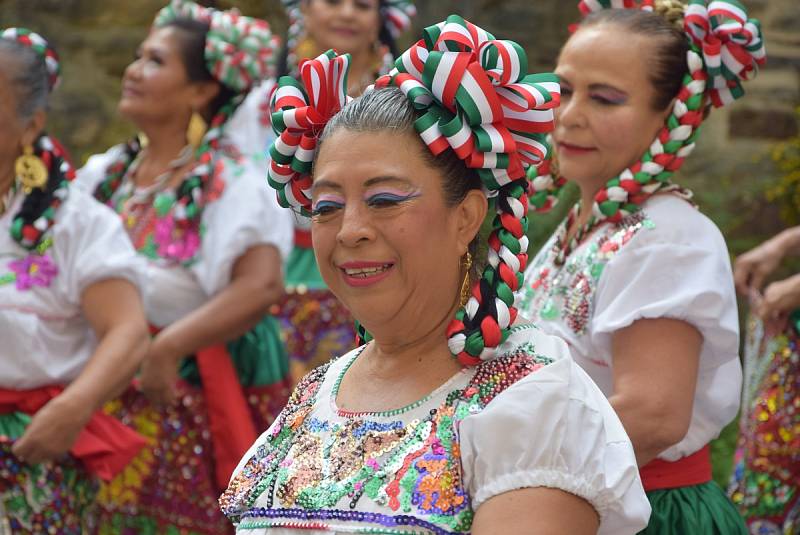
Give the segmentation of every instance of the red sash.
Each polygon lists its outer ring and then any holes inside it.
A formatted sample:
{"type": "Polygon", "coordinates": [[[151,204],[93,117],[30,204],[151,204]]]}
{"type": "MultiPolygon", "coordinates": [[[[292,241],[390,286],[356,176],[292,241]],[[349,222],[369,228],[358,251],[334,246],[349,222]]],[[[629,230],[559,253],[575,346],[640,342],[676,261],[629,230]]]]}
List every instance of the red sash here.
{"type": "MultiPolygon", "coordinates": [[[[96,411],[78,436],[69,452],[82,462],[88,472],[108,482],[124,469],[146,444],[146,440],[133,430],[114,418],[100,411],[96,411]]],[[[31,415],[39,411],[43,406],[62,392],[64,387],[56,386],[47,386],[30,390],[18,390],[0,389],[0,413],[22,412],[31,415]]]]}
{"type": "Polygon", "coordinates": [[[310,231],[301,229],[295,228],[294,233],[294,246],[305,249],[312,249],[312,236],[310,231]]]}
{"type": "Polygon", "coordinates": [[[659,459],[655,459],[639,469],[645,491],[649,491],[697,485],[711,481],[712,473],[709,444],[696,452],[675,462],[670,462],[659,459]]]}

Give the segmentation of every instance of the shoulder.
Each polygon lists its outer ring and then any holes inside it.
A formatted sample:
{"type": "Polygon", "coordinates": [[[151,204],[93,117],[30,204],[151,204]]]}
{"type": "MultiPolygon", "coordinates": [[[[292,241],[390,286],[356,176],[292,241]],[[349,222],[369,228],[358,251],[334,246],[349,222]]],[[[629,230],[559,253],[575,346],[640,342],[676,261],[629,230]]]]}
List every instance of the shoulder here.
{"type": "Polygon", "coordinates": [[[643,204],[640,217],[647,231],[637,233],[636,242],[644,244],[660,243],[682,246],[698,246],[702,247],[710,245],[724,246],[724,240],[720,230],[711,220],[696,207],[687,201],[675,195],[665,194],[654,196],[643,204]]]}
{"type": "Polygon", "coordinates": [[[78,170],[74,184],[80,189],[91,194],[95,189],[106,177],[108,168],[117,161],[124,155],[126,148],[124,144],[120,144],[112,147],[103,153],[90,156],[85,165],[78,170]]]}
{"type": "Polygon", "coordinates": [[[102,228],[123,231],[119,217],[113,210],[98,201],[86,190],[71,184],[64,202],[60,208],[53,227],[56,232],[67,230],[80,233],[82,229],[88,230],[99,224],[102,228]]]}

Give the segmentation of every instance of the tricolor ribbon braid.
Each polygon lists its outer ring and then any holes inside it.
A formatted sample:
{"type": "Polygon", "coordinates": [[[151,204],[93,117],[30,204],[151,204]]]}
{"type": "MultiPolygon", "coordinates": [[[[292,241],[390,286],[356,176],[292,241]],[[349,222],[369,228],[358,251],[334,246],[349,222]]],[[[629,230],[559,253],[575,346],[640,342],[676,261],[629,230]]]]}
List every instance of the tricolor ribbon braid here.
{"type": "Polygon", "coordinates": [[[43,162],[48,171],[48,181],[42,189],[35,189],[25,197],[18,213],[13,217],[10,232],[13,239],[23,247],[29,250],[35,250],[44,244],[48,232],[54,224],[56,213],[68,195],[68,185],[75,177],[75,171],[61,145],[54,139],[42,133],[34,144],[34,152],[43,162]]]}
{"type": "Polygon", "coordinates": [[[306,215],[310,215],[311,199],[311,170],[318,143],[318,139],[328,121],[350,100],[346,93],[350,54],[340,56],[331,50],[314,59],[302,62],[300,66],[300,82],[289,76],[281,77],[273,94],[271,102],[273,128],[278,136],[270,149],[271,162],[267,181],[277,192],[278,200],[281,206],[298,210],[306,215]]]}
{"type": "Polygon", "coordinates": [[[279,40],[272,33],[266,21],[240,15],[237,10],[223,11],[204,7],[186,0],[172,0],[170,4],[159,12],[155,21],[155,26],[163,26],[178,18],[187,18],[207,23],[210,29],[206,36],[205,59],[208,70],[217,81],[237,93],[247,92],[259,81],[274,76],[275,62],[275,53],[279,46],[279,40]]]}
{"type": "Polygon", "coordinates": [[[695,48],[701,51],[705,67],[710,79],[708,90],[713,104],[718,107],[728,104],[744,95],[741,82],[750,79],[766,61],[766,54],[759,20],[749,19],[743,5],[736,0],[713,0],[709,2],[701,0],[690,0],[684,15],[685,30],[695,48]]]}
{"type": "Polygon", "coordinates": [[[553,127],[553,108],[559,104],[560,88],[553,74],[527,75],[527,58],[521,47],[512,41],[496,40],[491,34],[455,15],[451,15],[446,21],[426,29],[423,38],[397,59],[395,71],[377,81],[376,88],[394,85],[404,93],[421,116],[415,123],[416,130],[435,156],[451,148],[468,167],[476,170],[489,196],[496,196],[495,205],[497,211],[489,241],[488,262],[481,279],[473,285],[472,296],[448,328],[449,348],[463,365],[474,365],[493,356],[496,348],[506,339],[517,314],[514,304],[514,291],[520,286],[527,259],[527,213],[528,205],[525,167],[542,162],[548,151],[545,136],[553,127]]]}
{"type": "MultiPolygon", "coordinates": [[[[411,22],[417,11],[412,0],[380,0],[380,16],[387,29],[395,40],[411,27],[411,22]]],[[[300,7],[302,0],[281,0],[287,14],[289,22],[286,45],[288,50],[287,63],[292,71],[302,58],[297,58],[297,49],[305,34],[304,17],[300,7]]],[[[380,73],[385,74],[388,70],[380,73]]]]}
{"type": "Polygon", "coordinates": [[[40,35],[25,28],[9,28],[0,32],[0,38],[16,42],[31,49],[35,52],[44,60],[48,77],[48,85],[51,92],[55,89],[60,80],[60,63],[58,55],[45,39],[40,35]]]}
{"type": "MultiPolygon", "coordinates": [[[[720,107],[743,94],[740,83],[757,70],[757,66],[764,63],[765,57],[758,22],[747,18],[741,5],[730,0],[710,2],[708,11],[704,0],[692,0],[685,13],[684,24],[689,44],[687,55],[688,70],[669,116],[653,142],[638,162],[607,183],[595,196],[593,215],[567,244],[557,240],[558,254],[555,262],[563,262],[571,250],[596,226],[606,221],[616,223],[639,209],[642,203],[654,193],[668,189],[689,197],[691,193],[669,181],[693,149],[709,101],[720,107]],[[723,25],[726,32],[737,36],[735,41],[727,34],[723,37],[723,25]],[[702,35],[699,28],[712,28],[702,35]]],[[[553,205],[563,180],[553,178],[548,164],[529,170],[532,195],[544,209],[553,205]]],[[[625,2],[626,6],[650,10],[652,2],[633,3],[625,2]]],[[[594,6],[612,3],[583,1],[580,6],[594,6]]]]}

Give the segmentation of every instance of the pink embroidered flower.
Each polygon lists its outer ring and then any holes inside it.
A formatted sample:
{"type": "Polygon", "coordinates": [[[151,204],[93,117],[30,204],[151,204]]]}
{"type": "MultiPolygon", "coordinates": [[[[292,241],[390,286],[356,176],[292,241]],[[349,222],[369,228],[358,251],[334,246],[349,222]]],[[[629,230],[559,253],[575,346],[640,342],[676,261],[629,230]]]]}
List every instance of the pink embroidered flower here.
{"type": "Polygon", "coordinates": [[[16,275],[16,288],[19,290],[28,290],[35,286],[48,287],[58,273],[57,267],[52,260],[49,255],[31,254],[24,258],[10,262],[9,267],[16,275]]]}
{"type": "Polygon", "coordinates": [[[188,226],[184,228],[178,228],[172,215],[168,213],[165,217],[157,218],[154,233],[154,241],[158,249],[158,255],[164,258],[184,262],[193,258],[200,246],[201,242],[200,236],[196,228],[192,226],[188,226]]]}

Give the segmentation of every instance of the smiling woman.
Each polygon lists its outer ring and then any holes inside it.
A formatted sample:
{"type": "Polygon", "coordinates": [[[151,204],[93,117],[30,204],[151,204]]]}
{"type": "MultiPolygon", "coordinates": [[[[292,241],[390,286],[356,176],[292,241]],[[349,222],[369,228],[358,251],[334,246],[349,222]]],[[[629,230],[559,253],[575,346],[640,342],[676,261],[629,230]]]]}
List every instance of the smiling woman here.
{"type": "Polygon", "coordinates": [[[378,80],[375,88],[347,104],[343,86],[348,59],[329,52],[303,65],[305,88],[285,78],[275,96],[276,117],[285,128],[273,146],[270,179],[284,205],[311,213],[314,251],[325,282],[374,339],[311,373],[300,383],[281,416],[244,457],[220,503],[241,533],[402,533],[551,534],[631,533],[644,526],[649,512],[637,475],[632,448],[619,422],[599,390],[572,361],[563,342],[516,318],[512,293],[526,260],[526,215],[524,166],[545,156],[542,133],[552,127],[552,108],[558,101],[558,86],[551,75],[527,75],[524,54],[515,43],[499,40],[456,15],[425,31],[424,39],[403,55],[402,68],[378,80]],[[491,204],[497,214],[485,264],[475,257],[478,233],[490,206],[484,190],[494,192],[491,204]],[[433,83],[421,74],[435,69],[433,79],[452,83],[433,83]]]}

